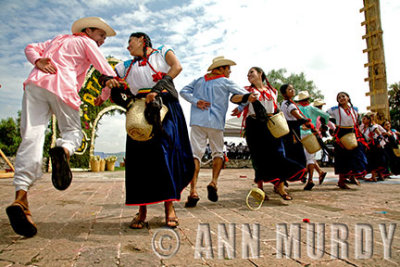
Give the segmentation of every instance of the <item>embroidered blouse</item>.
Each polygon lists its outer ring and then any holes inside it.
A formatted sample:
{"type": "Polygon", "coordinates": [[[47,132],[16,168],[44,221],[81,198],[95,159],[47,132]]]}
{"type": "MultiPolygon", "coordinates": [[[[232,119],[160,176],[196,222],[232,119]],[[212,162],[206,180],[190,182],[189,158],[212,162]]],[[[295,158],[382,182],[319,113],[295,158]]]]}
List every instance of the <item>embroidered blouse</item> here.
{"type": "Polygon", "coordinates": [[[340,127],[352,127],[357,123],[358,113],[358,109],[357,107],[349,108],[345,110],[344,108],[337,106],[327,109],[327,113],[336,120],[336,125],[340,127]]]}
{"type": "MultiPolygon", "coordinates": [[[[155,73],[147,63],[144,67],[140,64],[140,60],[133,63],[133,64],[126,78],[126,80],[133,95],[136,95],[140,89],[151,88],[157,83],[153,81],[152,75],[155,73]]],[[[165,58],[168,51],[175,52],[169,47],[163,45],[152,52],[149,56],[148,60],[154,69],[154,70],[166,73],[169,71],[170,67],[167,63],[165,58]]],[[[117,74],[120,78],[124,78],[129,68],[133,61],[133,59],[117,64],[115,68],[117,74]]]]}

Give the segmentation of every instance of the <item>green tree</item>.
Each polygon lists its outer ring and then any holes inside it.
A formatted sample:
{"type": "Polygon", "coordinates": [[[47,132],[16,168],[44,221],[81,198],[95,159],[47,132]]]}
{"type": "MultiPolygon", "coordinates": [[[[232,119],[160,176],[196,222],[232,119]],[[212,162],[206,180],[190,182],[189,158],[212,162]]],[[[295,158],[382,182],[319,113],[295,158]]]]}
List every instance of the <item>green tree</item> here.
{"type": "Polygon", "coordinates": [[[389,108],[392,126],[394,128],[398,130],[400,130],[400,114],[398,110],[400,106],[400,82],[392,84],[389,87],[388,96],[389,94],[389,108]]]}
{"type": "MultiPolygon", "coordinates": [[[[267,75],[267,77],[272,86],[278,90],[279,90],[280,86],[288,83],[293,85],[296,90],[296,94],[300,91],[308,91],[311,97],[311,100],[318,98],[324,98],[320,90],[318,90],[313,81],[308,81],[306,78],[304,73],[302,72],[299,74],[292,73],[287,77],[287,69],[280,69],[278,70],[271,70],[267,75]]],[[[283,98],[279,91],[278,96],[278,102],[282,102],[283,98]]]]}
{"type": "Polygon", "coordinates": [[[19,126],[17,123],[17,121],[10,117],[11,118],[3,119],[0,122],[0,149],[8,156],[15,156],[16,153],[19,145],[21,142],[21,138],[19,132],[19,126]]]}

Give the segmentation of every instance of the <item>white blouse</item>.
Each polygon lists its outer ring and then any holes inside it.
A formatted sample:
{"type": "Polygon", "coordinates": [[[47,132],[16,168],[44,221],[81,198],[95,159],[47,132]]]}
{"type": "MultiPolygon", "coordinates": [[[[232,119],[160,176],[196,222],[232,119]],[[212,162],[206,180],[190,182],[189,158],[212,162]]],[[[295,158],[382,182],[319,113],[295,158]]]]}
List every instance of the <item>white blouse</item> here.
{"type": "Polygon", "coordinates": [[[327,110],[327,113],[336,120],[336,125],[344,127],[350,127],[354,126],[355,123],[357,123],[358,115],[357,111],[359,110],[356,107],[350,108],[346,112],[344,108],[336,106],[327,110]]]}
{"type": "MultiPolygon", "coordinates": [[[[275,107],[274,103],[277,103],[277,95],[273,90],[269,89],[267,89],[271,95],[273,99],[269,100],[261,96],[261,94],[258,90],[254,90],[253,92],[266,110],[267,113],[274,113],[275,111],[275,107]]],[[[255,113],[254,109],[252,104],[249,105],[248,115],[254,115],[255,113]]]]}
{"type": "MultiPolygon", "coordinates": [[[[157,83],[153,81],[152,75],[155,73],[147,63],[144,67],[139,64],[142,61],[134,63],[126,78],[126,80],[129,85],[132,94],[136,95],[140,89],[151,88],[157,83]]],[[[168,73],[170,66],[166,63],[165,57],[168,51],[174,51],[169,47],[165,46],[161,46],[156,50],[149,56],[149,61],[154,70],[158,72],[168,73]]],[[[119,77],[124,78],[133,60],[134,59],[123,62],[116,65],[115,69],[119,77]]]]}
{"type": "Polygon", "coordinates": [[[284,100],[281,104],[281,110],[284,114],[287,121],[295,121],[298,119],[290,113],[292,112],[292,111],[297,109],[296,105],[288,100],[284,100]]]}

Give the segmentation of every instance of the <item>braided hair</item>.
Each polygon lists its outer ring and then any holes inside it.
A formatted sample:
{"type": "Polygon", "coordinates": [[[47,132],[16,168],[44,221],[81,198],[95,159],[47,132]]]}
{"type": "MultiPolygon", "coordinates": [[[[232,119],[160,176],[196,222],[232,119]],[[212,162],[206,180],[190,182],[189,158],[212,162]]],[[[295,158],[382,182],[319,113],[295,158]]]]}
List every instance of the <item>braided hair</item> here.
{"type": "Polygon", "coordinates": [[[134,61],[140,61],[143,57],[143,59],[147,59],[147,48],[152,48],[152,43],[150,38],[146,33],[140,32],[135,32],[130,35],[130,38],[134,37],[138,38],[143,37],[143,43],[144,41],[143,50],[143,56],[142,58],[138,57],[135,57],[134,61]]]}

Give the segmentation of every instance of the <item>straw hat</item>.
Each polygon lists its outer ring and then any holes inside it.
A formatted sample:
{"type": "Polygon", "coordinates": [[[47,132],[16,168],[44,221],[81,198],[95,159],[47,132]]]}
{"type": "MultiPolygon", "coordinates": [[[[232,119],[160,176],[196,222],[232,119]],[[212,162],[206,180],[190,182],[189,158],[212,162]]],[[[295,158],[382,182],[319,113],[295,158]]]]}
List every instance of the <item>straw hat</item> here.
{"type": "Polygon", "coordinates": [[[377,115],[377,112],[374,112],[370,111],[365,114],[366,115],[370,117],[373,117],[377,115]]]}
{"type": "Polygon", "coordinates": [[[74,22],[71,29],[72,33],[78,33],[82,31],[83,29],[88,28],[97,28],[105,31],[107,36],[114,36],[117,34],[116,33],[102,18],[98,17],[87,17],[76,20],[75,22],[74,22]]]}
{"type": "MultiPolygon", "coordinates": [[[[137,141],[145,141],[149,140],[153,137],[152,134],[153,126],[148,123],[144,115],[145,107],[146,109],[145,98],[133,100],[131,105],[126,113],[126,130],[128,135],[133,139],[137,141]]],[[[162,122],[165,116],[169,109],[163,104],[160,112],[160,116],[162,122]]]]}
{"type": "Polygon", "coordinates": [[[295,101],[299,101],[306,100],[310,98],[310,96],[308,92],[309,91],[300,91],[299,94],[294,97],[294,98],[295,101]]]}
{"type": "Polygon", "coordinates": [[[313,103],[313,106],[316,107],[322,106],[326,104],[323,100],[318,98],[319,99],[315,99],[313,103]]]}
{"type": "Polygon", "coordinates": [[[209,66],[208,71],[210,71],[216,68],[223,66],[232,66],[237,64],[234,61],[227,59],[224,58],[224,56],[218,56],[213,59],[213,63],[209,66]]]}

